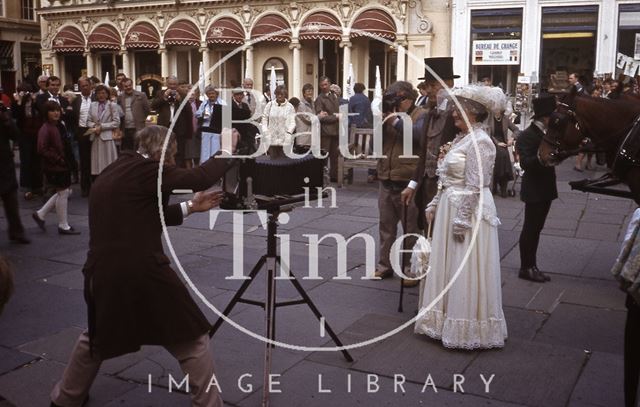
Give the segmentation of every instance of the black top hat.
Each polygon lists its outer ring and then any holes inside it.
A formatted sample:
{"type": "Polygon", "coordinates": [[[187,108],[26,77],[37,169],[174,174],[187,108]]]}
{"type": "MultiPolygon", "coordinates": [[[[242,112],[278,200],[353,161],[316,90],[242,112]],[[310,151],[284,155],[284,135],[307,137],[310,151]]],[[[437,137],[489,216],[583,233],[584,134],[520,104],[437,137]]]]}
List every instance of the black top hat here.
{"type": "Polygon", "coordinates": [[[533,100],[533,108],[534,112],[533,119],[537,119],[542,117],[549,116],[555,111],[556,107],[556,100],[555,96],[551,95],[541,95],[541,96],[533,100]]]}
{"type": "MultiPolygon", "coordinates": [[[[461,77],[453,74],[453,57],[434,57],[432,58],[425,58],[424,60],[425,64],[430,68],[443,80],[454,79],[461,77]]],[[[425,76],[417,79],[421,80],[432,81],[439,79],[437,77],[433,76],[429,70],[425,68],[425,76]]]]}

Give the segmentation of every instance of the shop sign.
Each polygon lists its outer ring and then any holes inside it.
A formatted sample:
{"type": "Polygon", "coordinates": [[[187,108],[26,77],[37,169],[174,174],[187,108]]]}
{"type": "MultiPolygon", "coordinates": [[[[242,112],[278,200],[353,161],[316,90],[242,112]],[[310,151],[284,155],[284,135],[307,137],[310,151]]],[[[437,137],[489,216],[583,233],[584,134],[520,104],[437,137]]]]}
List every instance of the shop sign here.
{"type": "Polygon", "coordinates": [[[473,55],[472,65],[520,65],[520,40],[475,40],[472,45],[473,55]]]}

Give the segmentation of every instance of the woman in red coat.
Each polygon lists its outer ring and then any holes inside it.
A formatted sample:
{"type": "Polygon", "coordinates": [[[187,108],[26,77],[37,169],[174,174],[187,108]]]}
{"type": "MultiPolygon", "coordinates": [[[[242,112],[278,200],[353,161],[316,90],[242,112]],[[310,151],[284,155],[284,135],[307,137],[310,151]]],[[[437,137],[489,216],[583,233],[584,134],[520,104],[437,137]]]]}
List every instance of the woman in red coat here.
{"type": "Polygon", "coordinates": [[[57,102],[50,100],[43,105],[45,120],[38,133],[37,151],[41,158],[42,166],[48,185],[53,186],[56,192],[45,204],[41,209],[33,213],[32,217],[40,228],[45,232],[45,215],[55,208],[58,219],[58,232],[62,235],[74,235],[81,234],[69,225],[67,212],[68,200],[71,190],[71,167],[70,146],[65,146],[66,140],[62,137],[58,127],[61,114],[61,107],[57,102]]]}

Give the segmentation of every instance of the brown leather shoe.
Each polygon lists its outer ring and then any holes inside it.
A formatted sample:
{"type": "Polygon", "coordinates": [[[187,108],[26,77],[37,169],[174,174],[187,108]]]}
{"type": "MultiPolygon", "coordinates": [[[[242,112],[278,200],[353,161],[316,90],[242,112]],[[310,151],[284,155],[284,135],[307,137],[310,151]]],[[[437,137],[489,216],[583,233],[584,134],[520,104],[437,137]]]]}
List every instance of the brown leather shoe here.
{"type": "Polygon", "coordinates": [[[405,288],[410,288],[419,285],[420,281],[421,280],[413,279],[408,279],[404,278],[402,283],[405,288]]]}
{"type": "Polygon", "coordinates": [[[539,282],[543,283],[547,281],[542,273],[534,267],[530,267],[525,269],[520,269],[518,276],[519,278],[535,282],[539,282]]]}
{"type": "Polygon", "coordinates": [[[375,275],[374,273],[375,279],[384,279],[389,278],[393,276],[393,271],[391,270],[381,271],[383,270],[376,270],[375,275]]]}

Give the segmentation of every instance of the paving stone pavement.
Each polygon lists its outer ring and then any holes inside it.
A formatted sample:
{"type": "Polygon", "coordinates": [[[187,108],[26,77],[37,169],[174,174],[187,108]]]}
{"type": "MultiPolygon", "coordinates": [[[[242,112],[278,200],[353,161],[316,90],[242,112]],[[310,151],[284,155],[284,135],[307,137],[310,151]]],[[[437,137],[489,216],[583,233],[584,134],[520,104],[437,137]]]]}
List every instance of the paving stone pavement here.
{"type": "MultiPolygon", "coordinates": [[[[608,273],[635,205],[629,200],[571,191],[566,181],[598,176],[598,172],[575,173],[568,162],[558,168],[559,199],[554,202],[540,243],[539,266],[551,276],[551,283],[537,284],[518,279],[519,256],[517,243],[523,220],[523,204],[516,198],[495,198],[502,224],[499,229],[502,264],[503,303],[510,335],[504,349],[474,352],[446,350],[438,342],[414,334],[410,325],[389,338],[350,351],[355,360],[349,363],[338,352],[273,349],[273,374],[272,407],[319,406],[596,406],[609,407],[622,406],[624,296],[608,273]]],[[[6,220],[0,219],[0,252],[12,262],[16,278],[16,292],[0,319],[0,407],[48,406],[48,392],[60,377],[76,337],[86,326],[86,309],[83,299],[81,270],[88,243],[87,202],[75,190],[69,206],[71,224],[83,233],[78,236],[58,236],[55,231],[53,214],[48,217],[49,232],[39,232],[29,215],[41,202],[20,200],[22,219],[33,242],[27,246],[10,245],[6,239],[6,220]]],[[[295,209],[279,233],[289,235],[291,251],[290,265],[307,292],[346,345],[369,340],[401,326],[414,316],[418,301],[418,289],[406,289],[403,314],[397,311],[399,280],[364,281],[366,245],[356,238],[349,246],[346,265],[348,279],[335,279],[338,254],[333,240],[323,239],[318,250],[319,280],[303,279],[309,262],[307,234],[340,233],[346,237],[365,232],[377,244],[377,184],[367,184],[365,172],[356,171],[355,183],[337,190],[337,208],[295,209]]],[[[163,348],[147,346],[137,353],[106,361],[91,391],[88,406],[189,406],[189,397],[180,389],[170,389],[170,378],[183,379],[178,365],[163,348]]],[[[241,284],[224,278],[231,273],[233,261],[233,225],[229,214],[220,215],[211,231],[208,214],[196,214],[180,227],[169,228],[170,241],[183,268],[210,304],[223,309],[241,284]]],[[[260,406],[262,396],[264,344],[225,323],[211,341],[226,406],[260,406]]],[[[334,346],[328,336],[322,337],[320,325],[306,305],[277,309],[276,339],[289,343],[320,348],[334,346]]],[[[265,251],[265,233],[256,216],[245,216],[243,264],[246,272],[265,251]]],[[[264,327],[263,310],[242,303],[232,311],[233,321],[261,335],[264,327]]],[[[297,299],[297,293],[289,281],[279,280],[277,292],[280,300],[297,299]]],[[[263,271],[246,295],[259,300],[265,296],[265,275],[263,271]]],[[[217,317],[200,299],[196,300],[213,323],[217,317]]]]}

